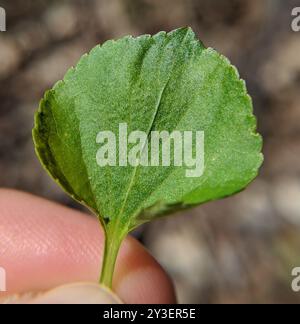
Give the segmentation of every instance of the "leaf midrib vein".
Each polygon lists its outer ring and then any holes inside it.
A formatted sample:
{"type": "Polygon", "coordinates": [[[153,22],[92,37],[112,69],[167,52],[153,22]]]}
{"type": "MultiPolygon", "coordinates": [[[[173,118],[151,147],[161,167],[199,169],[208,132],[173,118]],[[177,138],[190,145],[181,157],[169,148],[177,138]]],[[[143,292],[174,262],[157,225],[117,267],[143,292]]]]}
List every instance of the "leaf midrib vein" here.
{"type": "MultiPolygon", "coordinates": [[[[158,112],[162,102],[162,99],[166,89],[169,82],[169,78],[166,83],[162,89],[158,98],[156,105],[155,110],[153,114],[152,120],[150,124],[150,126],[147,132],[147,139],[152,129],[158,114],[158,112]]],[[[129,195],[134,184],[135,177],[139,166],[138,165],[134,167],[133,173],[131,179],[129,183],[128,189],[126,191],[124,201],[121,208],[119,213],[117,217],[117,219],[119,219],[125,208],[129,195]]],[[[146,140],[143,144],[143,146],[141,151],[142,153],[144,149],[146,144],[146,140]]]]}

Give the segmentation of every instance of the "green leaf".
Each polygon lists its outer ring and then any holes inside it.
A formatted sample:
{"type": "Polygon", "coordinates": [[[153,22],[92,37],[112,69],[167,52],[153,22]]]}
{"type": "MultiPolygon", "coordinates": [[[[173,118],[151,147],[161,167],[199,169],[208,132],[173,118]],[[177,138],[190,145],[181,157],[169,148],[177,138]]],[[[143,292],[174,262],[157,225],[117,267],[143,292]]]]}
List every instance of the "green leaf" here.
{"type": "MultiPolygon", "coordinates": [[[[107,241],[101,282],[110,285],[115,259],[122,240],[133,228],[145,222],[177,210],[231,195],[241,190],[255,178],[263,159],[261,152],[262,139],[256,132],[256,120],[253,114],[252,104],[244,83],[240,78],[237,71],[226,58],[210,48],[206,48],[198,41],[190,28],[182,28],[169,33],[161,32],[154,36],[146,35],[136,38],[130,36],[95,47],[88,55],[83,56],[77,66],[69,70],[63,81],[58,82],[45,96],[36,115],[33,135],[37,153],[43,165],[51,175],[73,198],[87,206],[97,214],[106,231],[107,241]],[[100,146],[96,141],[99,131],[111,131],[118,135],[120,123],[127,123],[128,133],[141,130],[149,136],[151,131],[204,131],[204,174],[200,177],[186,177],[186,167],[138,166],[110,166],[100,167],[97,163],[96,156],[100,146]]],[[[123,155],[124,145],[118,149],[118,155],[123,155]]],[[[147,150],[145,141],[141,147],[147,150]]]]}

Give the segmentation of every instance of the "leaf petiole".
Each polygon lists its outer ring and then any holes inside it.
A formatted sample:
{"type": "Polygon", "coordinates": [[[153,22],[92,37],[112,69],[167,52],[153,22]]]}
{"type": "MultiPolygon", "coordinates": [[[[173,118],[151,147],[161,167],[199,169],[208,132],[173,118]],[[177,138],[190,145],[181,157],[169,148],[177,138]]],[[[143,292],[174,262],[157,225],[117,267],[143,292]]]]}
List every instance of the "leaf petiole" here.
{"type": "Polygon", "coordinates": [[[123,241],[128,232],[122,233],[112,220],[105,228],[105,241],[102,265],[101,275],[100,280],[100,284],[101,284],[111,289],[112,285],[113,276],[117,258],[119,250],[123,241]]]}

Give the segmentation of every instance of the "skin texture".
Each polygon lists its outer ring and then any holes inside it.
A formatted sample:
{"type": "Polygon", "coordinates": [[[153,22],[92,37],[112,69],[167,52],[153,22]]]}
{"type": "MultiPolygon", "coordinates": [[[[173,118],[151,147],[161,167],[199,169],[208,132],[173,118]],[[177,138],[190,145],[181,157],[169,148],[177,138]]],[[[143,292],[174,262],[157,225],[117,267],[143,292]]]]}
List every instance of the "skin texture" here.
{"type": "MultiPolygon", "coordinates": [[[[62,285],[78,282],[85,282],[98,283],[99,269],[103,247],[103,232],[97,220],[82,213],[25,193],[1,189],[0,194],[0,266],[6,269],[7,277],[7,293],[0,293],[0,298],[6,298],[13,294],[22,294],[30,292],[34,293],[49,290],[62,285]]],[[[123,243],[117,262],[113,285],[113,290],[124,303],[175,303],[175,298],[173,286],[169,278],[161,267],[136,239],[129,237],[123,243]]]]}

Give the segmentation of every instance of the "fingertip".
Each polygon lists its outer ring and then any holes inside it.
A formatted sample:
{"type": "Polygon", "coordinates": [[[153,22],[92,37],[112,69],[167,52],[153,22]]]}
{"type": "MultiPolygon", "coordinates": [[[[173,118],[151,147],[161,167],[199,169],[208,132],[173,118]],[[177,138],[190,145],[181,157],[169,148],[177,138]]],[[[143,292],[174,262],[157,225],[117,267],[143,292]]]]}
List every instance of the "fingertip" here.
{"type": "Polygon", "coordinates": [[[138,242],[131,237],[124,242],[117,264],[117,269],[114,284],[114,289],[119,296],[129,304],[135,303],[146,304],[172,304],[176,303],[176,299],[174,287],[171,280],[164,270],[145,248],[138,242]]]}
{"type": "MultiPolygon", "coordinates": [[[[52,288],[69,282],[84,281],[97,282],[99,274],[99,266],[102,254],[104,237],[97,220],[84,214],[59,205],[35,196],[17,191],[0,189],[0,218],[2,238],[0,242],[1,261],[7,272],[9,294],[48,290],[52,288]]],[[[129,237],[123,243],[118,257],[114,279],[114,289],[121,299],[128,303],[175,303],[176,299],[171,281],[163,269],[139,242],[129,237]]]]}
{"type": "Polygon", "coordinates": [[[128,273],[120,282],[116,289],[117,294],[129,304],[133,304],[138,302],[140,304],[175,304],[176,300],[173,286],[170,280],[162,270],[156,267],[149,267],[147,268],[141,268],[135,271],[128,273]]]}

